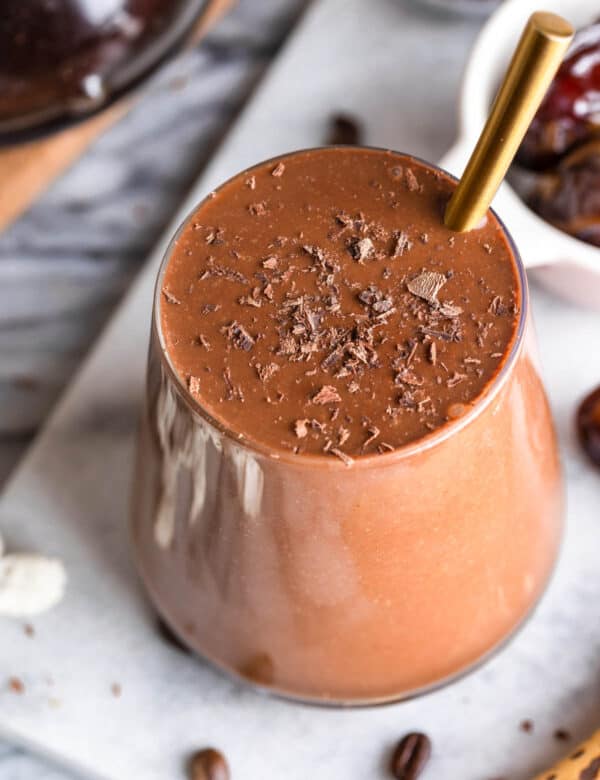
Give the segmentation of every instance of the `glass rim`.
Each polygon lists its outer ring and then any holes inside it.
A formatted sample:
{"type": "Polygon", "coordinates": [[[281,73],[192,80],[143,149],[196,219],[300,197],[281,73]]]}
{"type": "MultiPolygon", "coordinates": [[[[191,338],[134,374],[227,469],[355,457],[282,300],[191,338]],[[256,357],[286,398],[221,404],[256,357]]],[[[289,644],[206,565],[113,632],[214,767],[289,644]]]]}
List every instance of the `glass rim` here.
{"type": "Polygon", "coordinates": [[[516,244],[505,224],[492,207],[488,208],[506,238],[516,266],[520,302],[519,319],[509,350],[495,375],[476,398],[470,404],[469,410],[458,418],[448,421],[424,436],[395,448],[393,451],[352,456],[352,463],[348,465],[327,453],[298,453],[282,448],[274,448],[236,432],[216,417],[190,393],[185,383],[173,365],[165,343],[160,314],[162,281],[178,239],[204,204],[223,188],[238,177],[269,164],[275,164],[288,158],[310,152],[345,149],[385,152],[407,158],[442,173],[456,183],[458,178],[441,167],[415,155],[386,148],[364,145],[349,146],[339,145],[325,145],[290,151],[258,162],[232,175],[195,204],[187,214],[166,247],[158,270],[154,287],[151,330],[159,347],[161,364],[167,371],[174,388],[183,402],[206,423],[237,446],[274,461],[289,462],[296,466],[311,465],[333,470],[347,470],[389,466],[423,453],[445,442],[477,419],[496,397],[512,373],[521,352],[529,310],[529,290],[525,268],[516,244]]]}

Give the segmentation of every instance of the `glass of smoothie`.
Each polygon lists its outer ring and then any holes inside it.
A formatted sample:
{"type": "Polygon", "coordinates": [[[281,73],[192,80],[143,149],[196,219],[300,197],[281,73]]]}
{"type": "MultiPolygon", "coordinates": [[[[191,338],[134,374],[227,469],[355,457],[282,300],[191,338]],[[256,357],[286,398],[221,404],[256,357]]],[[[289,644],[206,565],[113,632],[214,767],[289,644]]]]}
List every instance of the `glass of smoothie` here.
{"type": "Polygon", "coordinates": [[[185,644],[225,671],[273,691],[304,700],[350,704],[379,703],[414,695],[464,673],[499,647],[529,615],[549,579],[561,537],[563,490],[552,421],[538,369],[524,268],[506,229],[492,211],[476,230],[456,234],[443,225],[444,208],[457,183],[443,170],[407,155],[372,148],[331,147],[297,152],[265,162],[235,176],[198,204],[171,242],[158,275],[152,321],[146,401],[139,440],[132,523],[133,542],[141,576],[160,615],[185,644]]]}

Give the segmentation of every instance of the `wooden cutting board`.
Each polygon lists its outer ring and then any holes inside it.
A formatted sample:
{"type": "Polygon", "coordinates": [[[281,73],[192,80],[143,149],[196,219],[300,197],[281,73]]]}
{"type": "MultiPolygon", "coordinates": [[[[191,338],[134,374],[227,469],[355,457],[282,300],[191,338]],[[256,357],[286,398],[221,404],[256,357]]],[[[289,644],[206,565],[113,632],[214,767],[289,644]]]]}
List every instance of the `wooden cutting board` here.
{"type": "MultiPolygon", "coordinates": [[[[57,176],[76,160],[95,139],[129,110],[135,98],[130,94],[91,118],[52,135],[0,149],[0,232],[26,210],[57,176]]],[[[185,45],[190,46],[196,44],[226,11],[234,4],[235,0],[209,0],[203,12],[189,35],[185,45]]]]}

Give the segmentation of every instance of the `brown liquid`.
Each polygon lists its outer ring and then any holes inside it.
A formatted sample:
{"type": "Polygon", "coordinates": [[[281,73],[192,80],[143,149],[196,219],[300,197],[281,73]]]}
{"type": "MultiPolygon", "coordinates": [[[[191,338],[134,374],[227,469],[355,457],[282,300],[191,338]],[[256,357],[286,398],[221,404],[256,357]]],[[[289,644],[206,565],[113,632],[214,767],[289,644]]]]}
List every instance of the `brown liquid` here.
{"type": "Polygon", "coordinates": [[[304,453],[334,452],[343,457],[391,450],[428,434],[468,410],[494,379],[514,339],[519,307],[515,264],[502,231],[493,216],[481,230],[458,235],[445,228],[440,216],[454,184],[447,177],[413,159],[382,151],[358,149],[326,149],[306,152],[261,166],[232,180],[204,202],[178,238],[164,276],[161,321],[166,348],[172,362],[198,402],[234,434],[266,447],[304,453]],[[419,286],[428,281],[441,287],[435,296],[419,286]]]}
{"type": "MultiPolygon", "coordinates": [[[[353,703],[387,700],[415,693],[466,670],[500,644],[528,614],[544,587],[555,558],[561,531],[562,487],[551,418],[536,366],[533,332],[527,319],[521,323],[524,333],[515,343],[516,309],[525,306],[510,249],[492,216],[483,230],[452,238],[440,225],[439,209],[453,184],[410,159],[382,152],[335,149],[286,157],[282,177],[272,176],[274,164],[244,174],[203,204],[180,235],[167,263],[157,300],[150,348],[147,403],[141,426],[132,528],[139,569],[159,611],[185,643],[222,667],[254,683],[302,698],[353,703]],[[355,298],[371,282],[391,297],[396,311],[375,332],[372,346],[380,363],[347,366],[351,375],[335,376],[345,365],[322,368],[325,346],[301,361],[276,353],[290,323],[277,321],[286,294],[311,294],[310,312],[323,306],[320,261],[301,248],[307,244],[323,246],[341,267],[335,272],[341,310],[325,312],[318,327],[328,328],[365,314],[366,327],[372,327],[371,305],[355,298]],[[397,258],[388,257],[396,236],[372,234],[378,256],[359,263],[346,248],[363,226],[335,224],[340,207],[386,229],[406,231],[413,247],[397,258]],[[226,264],[250,279],[256,272],[273,277],[278,269],[260,267],[263,258],[275,254],[283,272],[297,265],[291,278],[273,285],[273,301],[249,308],[236,298],[253,294],[253,286],[213,272],[226,264]],[[454,273],[429,303],[408,289],[422,269],[454,273]],[[288,208],[254,216],[246,207],[264,200],[269,206],[288,197],[288,208]],[[309,401],[319,387],[334,386],[341,399],[321,405],[309,401]],[[386,178],[389,167],[411,167],[424,192],[415,191],[411,177],[386,178]],[[422,331],[434,318],[439,329],[463,335],[449,340],[422,331]],[[244,334],[225,331],[234,319],[248,329],[254,343],[246,351],[244,334]],[[273,378],[260,381],[257,363],[279,362],[273,378]],[[418,409],[417,392],[430,394],[433,414],[418,409]],[[299,439],[293,423],[308,418],[307,435],[299,439]],[[472,411],[449,421],[452,403],[472,411]],[[201,380],[192,397],[187,388],[188,374],[201,380]],[[201,335],[210,342],[211,350],[190,342],[201,335]],[[282,246],[267,246],[285,232],[289,240],[282,246]],[[256,190],[238,186],[255,175],[256,190]],[[434,365],[430,358],[430,344],[440,348],[434,365]],[[343,424],[351,433],[341,444],[339,429],[343,424]],[[206,304],[220,304],[222,308],[201,313],[206,304]],[[224,385],[222,371],[230,368],[230,385],[224,385]],[[467,376],[448,387],[454,372],[467,376]],[[450,302],[464,311],[439,310],[450,302]],[[201,280],[212,254],[212,273],[201,280]],[[365,445],[375,425],[381,432],[365,445]],[[390,417],[386,405],[402,410],[390,417]],[[390,182],[381,190],[369,182],[390,182]],[[406,370],[420,380],[408,383],[406,370]]],[[[257,278],[257,301],[264,298],[267,279],[257,278]]]]}

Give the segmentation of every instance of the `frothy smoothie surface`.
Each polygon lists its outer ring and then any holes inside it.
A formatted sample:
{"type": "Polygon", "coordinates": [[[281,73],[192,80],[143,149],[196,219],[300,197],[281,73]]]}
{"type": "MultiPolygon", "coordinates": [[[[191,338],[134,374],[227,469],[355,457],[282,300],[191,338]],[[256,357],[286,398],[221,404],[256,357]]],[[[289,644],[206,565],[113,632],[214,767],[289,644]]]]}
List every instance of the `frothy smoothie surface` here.
{"type": "Polygon", "coordinates": [[[491,215],[482,228],[460,235],[443,227],[443,209],[455,185],[448,177],[409,157],[390,152],[349,147],[304,151],[263,164],[235,177],[204,201],[179,235],[163,277],[159,317],[169,358],[193,397],[232,434],[273,450],[337,457],[348,463],[360,456],[386,453],[427,435],[466,412],[495,378],[514,342],[521,302],[515,258],[499,225],[491,215]]]}

